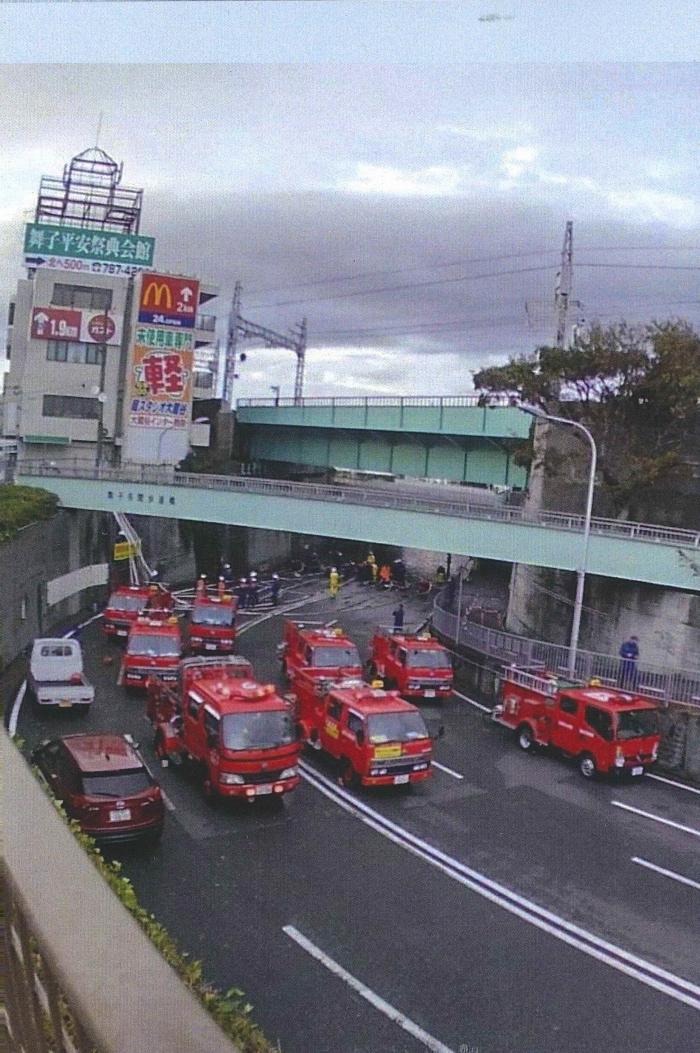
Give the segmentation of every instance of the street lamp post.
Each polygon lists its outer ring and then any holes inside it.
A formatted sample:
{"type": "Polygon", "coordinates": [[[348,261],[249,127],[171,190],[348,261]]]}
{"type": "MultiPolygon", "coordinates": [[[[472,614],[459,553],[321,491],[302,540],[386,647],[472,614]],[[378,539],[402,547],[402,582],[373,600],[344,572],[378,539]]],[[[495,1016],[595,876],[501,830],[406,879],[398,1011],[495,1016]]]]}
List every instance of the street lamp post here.
{"type": "Polygon", "coordinates": [[[568,672],[571,677],[575,677],[575,671],[581,620],[590,535],[595,480],[597,464],[597,450],[595,441],[590,431],[579,422],[549,414],[539,408],[518,403],[518,407],[524,412],[538,419],[543,419],[579,430],[586,436],[591,448],[591,456],[580,566],[577,570],[577,582],[569,647],[568,664],[568,672]]]}

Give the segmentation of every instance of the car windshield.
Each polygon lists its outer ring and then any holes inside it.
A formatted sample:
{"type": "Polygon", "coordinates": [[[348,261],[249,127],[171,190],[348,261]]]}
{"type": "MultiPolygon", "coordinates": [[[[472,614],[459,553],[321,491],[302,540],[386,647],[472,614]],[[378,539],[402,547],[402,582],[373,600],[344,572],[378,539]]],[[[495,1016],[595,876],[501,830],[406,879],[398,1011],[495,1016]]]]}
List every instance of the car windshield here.
{"type": "Polygon", "coordinates": [[[108,605],[109,609],[120,611],[139,611],[145,608],[147,601],[143,596],[133,595],[113,595],[110,599],[108,605]]]}
{"type": "Polygon", "coordinates": [[[438,649],[432,650],[413,648],[409,648],[408,653],[408,665],[412,667],[418,667],[434,669],[446,669],[450,668],[450,663],[448,653],[438,649]]]}
{"type": "Polygon", "coordinates": [[[421,713],[416,712],[392,712],[390,713],[371,715],[368,720],[369,741],[374,744],[384,743],[391,741],[408,741],[428,737],[428,732],[421,713]]]}
{"type": "Polygon", "coordinates": [[[221,626],[230,626],[233,621],[233,609],[229,606],[221,605],[215,605],[201,604],[194,607],[192,617],[192,623],[200,625],[221,626]]]}
{"type": "Polygon", "coordinates": [[[353,646],[347,647],[335,646],[337,647],[322,647],[313,647],[312,666],[320,668],[329,668],[358,667],[361,665],[359,655],[357,648],[353,646]]]}
{"type": "Polygon", "coordinates": [[[243,750],[269,748],[288,744],[294,741],[295,733],[291,718],[287,712],[277,711],[267,711],[224,715],[222,723],[222,744],[224,748],[232,750],[243,750]]]}
{"type": "Polygon", "coordinates": [[[658,713],[654,710],[640,709],[641,710],[622,711],[618,715],[617,737],[622,740],[655,735],[659,733],[658,713]]]}
{"type": "Polygon", "coordinates": [[[179,638],[168,635],[162,635],[139,633],[130,638],[127,649],[127,654],[154,657],[178,657],[181,651],[179,638]]]}
{"type": "Polygon", "coordinates": [[[130,770],[83,774],[82,778],[84,794],[88,796],[127,798],[143,792],[149,789],[153,783],[145,768],[130,770]]]}

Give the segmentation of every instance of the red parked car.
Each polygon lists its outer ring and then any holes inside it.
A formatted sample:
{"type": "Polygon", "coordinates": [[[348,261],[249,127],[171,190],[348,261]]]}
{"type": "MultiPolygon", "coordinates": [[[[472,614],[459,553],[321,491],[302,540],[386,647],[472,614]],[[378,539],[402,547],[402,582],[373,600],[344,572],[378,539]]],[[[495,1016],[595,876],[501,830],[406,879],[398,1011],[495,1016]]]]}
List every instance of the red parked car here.
{"type": "Polygon", "coordinates": [[[79,822],[83,831],[102,843],[116,843],[143,840],[156,841],[161,837],[164,821],[164,803],[160,788],[148,770],[134,743],[122,735],[105,733],[90,735],[77,734],[43,742],[32,754],[32,761],[38,768],[54,796],[62,801],[68,815],[79,822]]]}

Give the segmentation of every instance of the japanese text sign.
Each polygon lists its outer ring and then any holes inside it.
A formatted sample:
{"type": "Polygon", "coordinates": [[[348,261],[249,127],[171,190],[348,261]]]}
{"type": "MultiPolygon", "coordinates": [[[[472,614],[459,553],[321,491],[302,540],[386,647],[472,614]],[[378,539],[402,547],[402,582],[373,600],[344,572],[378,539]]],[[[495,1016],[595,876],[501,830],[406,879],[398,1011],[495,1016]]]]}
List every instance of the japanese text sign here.
{"type": "Polygon", "coordinates": [[[134,234],[128,234],[99,229],[92,229],[31,223],[25,227],[24,253],[29,266],[44,266],[51,263],[50,257],[129,265],[143,268],[152,267],[155,243],[155,238],[134,234]]]}
{"type": "Polygon", "coordinates": [[[129,394],[129,423],[137,427],[160,428],[171,426],[180,429],[188,427],[191,412],[193,356],[192,350],[160,349],[136,344],[133,350],[132,373],[129,394]]]}
{"type": "Polygon", "coordinates": [[[138,322],[181,328],[194,328],[197,308],[199,300],[199,280],[161,275],[149,272],[142,275],[138,322]]]}
{"type": "Polygon", "coordinates": [[[102,311],[83,311],[71,308],[35,307],[32,311],[30,333],[31,339],[40,339],[105,344],[117,344],[121,342],[121,318],[115,318],[112,314],[102,311]]]}

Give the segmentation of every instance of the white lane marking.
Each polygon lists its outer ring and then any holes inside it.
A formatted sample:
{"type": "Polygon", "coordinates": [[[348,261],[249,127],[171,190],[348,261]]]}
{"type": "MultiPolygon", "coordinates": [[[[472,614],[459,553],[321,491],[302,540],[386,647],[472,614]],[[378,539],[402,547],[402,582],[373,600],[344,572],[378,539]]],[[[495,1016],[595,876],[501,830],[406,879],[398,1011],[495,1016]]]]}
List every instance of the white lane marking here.
{"type": "Polygon", "coordinates": [[[435,761],[432,761],[432,766],[446,773],[459,780],[463,780],[465,776],[435,761]]]}
{"type": "Polygon", "coordinates": [[[696,889],[700,890],[700,883],[684,876],[671,871],[638,857],[632,857],[632,862],[643,866],[653,871],[696,889]]]}
{"type": "Polygon", "coordinates": [[[27,683],[25,679],[20,686],[14,701],[8,725],[8,731],[11,738],[15,736],[21,707],[26,691],[27,683]]]}
{"type": "Polygon", "coordinates": [[[427,1049],[437,1053],[454,1053],[451,1049],[435,1038],[374,992],[313,943],[292,925],[283,926],[283,932],[330,971],[341,979],[377,1009],[415,1038],[427,1049]]]}
{"type": "Polygon", "coordinates": [[[161,785],[161,795],[167,809],[172,812],[177,811],[175,806],[161,785]]]}
{"type": "Polygon", "coordinates": [[[453,688],[452,691],[453,694],[479,709],[485,712],[491,713],[492,711],[490,708],[472,699],[453,688]]]}
{"type": "Polygon", "coordinates": [[[700,789],[680,782],[647,772],[646,777],[684,790],[693,793],[700,795],[700,789]]]}
{"type": "Polygon", "coordinates": [[[660,823],[688,833],[696,837],[700,837],[700,830],[681,824],[665,818],[618,801],[612,800],[612,805],[641,816],[660,823]]]}
{"type": "Polygon", "coordinates": [[[582,928],[470,868],[394,823],[316,772],[305,763],[301,762],[302,775],[308,782],[340,807],[400,847],[427,862],[448,876],[491,902],[586,954],[695,1009],[700,1011],[700,986],[674,974],[582,928]]]}
{"type": "MultiPolygon", "coordinates": [[[[16,734],[17,726],[22,704],[26,694],[27,681],[25,679],[20,686],[14,701],[8,724],[8,732],[11,738],[16,734]]],[[[102,611],[64,634],[64,638],[70,637],[76,632],[98,619],[102,617],[102,611]]]]}

